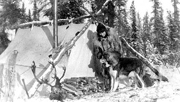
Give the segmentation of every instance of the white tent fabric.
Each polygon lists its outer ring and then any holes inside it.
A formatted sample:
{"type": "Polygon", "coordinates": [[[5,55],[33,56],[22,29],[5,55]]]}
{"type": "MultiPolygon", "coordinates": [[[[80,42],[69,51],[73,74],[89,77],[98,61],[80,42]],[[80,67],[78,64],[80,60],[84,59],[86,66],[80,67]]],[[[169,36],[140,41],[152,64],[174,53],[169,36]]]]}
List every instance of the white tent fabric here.
{"type": "MultiPolygon", "coordinates": [[[[35,61],[37,67],[36,71],[36,75],[39,77],[46,70],[48,62],[48,55],[52,53],[53,39],[53,30],[52,26],[47,26],[49,27],[35,27],[32,29],[28,28],[24,29],[18,29],[15,39],[11,42],[7,49],[0,55],[0,90],[0,99],[3,100],[4,93],[7,94],[4,91],[5,86],[4,77],[7,77],[3,73],[4,70],[7,69],[7,62],[8,58],[13,51],[17,49],[18,53],[16,60],[15,70],[16,76],[15,81],[16,83],[14,92],[15,92],[14,100],[18,100],[27,98],[25,91],[23,86],[22,79],[24,79],[28,90],[31,88],[35,80],[31,71],[30,66],[32,65],[32,61],[35,61]]],[[[86,31],[78,40],[75,44],[75,45],[70,51],[70,55],[66,54],[58,64],[57,66],[58,68],[58,76],[61,76],[63,71],[61,67],[66,66],[66,72],[64,78],[64,79],[74,77],[94,77],[95,75],[95,71],[96,69],[94,63],[94,56],[92,55],[93,51],[93,40],[96,29],[96,25],[92,24],[86,31]]],[[[80,31],[82,27],[86,24],[69,24],[71,25],[59,26],[58,29],[59,33],[58,34],[58,40],[60,44],[64,40],[64,44],[69,41],[75,36],[76,32],[80,31]]],[[[48,92],[49,92],[47,88],[42,86],[38,91],[38,95],[43,96],[48,96],[48,92]]],[[[5,102],[6,100],[2,101],[5,102]]]]}

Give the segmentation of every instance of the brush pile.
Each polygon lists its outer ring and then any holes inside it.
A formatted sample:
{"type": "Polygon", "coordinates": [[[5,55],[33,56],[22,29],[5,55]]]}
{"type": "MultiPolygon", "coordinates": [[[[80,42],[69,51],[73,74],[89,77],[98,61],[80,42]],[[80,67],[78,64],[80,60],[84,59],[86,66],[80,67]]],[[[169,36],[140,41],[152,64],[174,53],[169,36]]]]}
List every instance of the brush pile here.
{"type": "Polygon", "coordinates": [[[68,99],[72,99],[79,98],[82,96],[89,95],[99,92],[105,92],[105,86],[104,82],[99,80],[98,78],[94,77],[83,77],[81,78],[73,78],[64,80],[61,84],[61,85],[54,87],[51,89],[51,93],[49,97],[52,100],[57,100],[61,101],[68,98],[68,99]]]}

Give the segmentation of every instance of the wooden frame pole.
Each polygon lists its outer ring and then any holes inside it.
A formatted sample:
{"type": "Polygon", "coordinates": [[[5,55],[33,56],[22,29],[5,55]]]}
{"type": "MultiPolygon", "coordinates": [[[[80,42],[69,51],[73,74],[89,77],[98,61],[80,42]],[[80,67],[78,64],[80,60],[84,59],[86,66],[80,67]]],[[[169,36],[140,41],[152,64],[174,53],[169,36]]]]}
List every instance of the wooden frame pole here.
{"type": "Polygon", "coordinates": [[[53,25],[53,29],[54,43],[54,48],[57,48],[58,46],[58,25],[57,12],[57,0],[54,0],[54,16],[53,25]]]}

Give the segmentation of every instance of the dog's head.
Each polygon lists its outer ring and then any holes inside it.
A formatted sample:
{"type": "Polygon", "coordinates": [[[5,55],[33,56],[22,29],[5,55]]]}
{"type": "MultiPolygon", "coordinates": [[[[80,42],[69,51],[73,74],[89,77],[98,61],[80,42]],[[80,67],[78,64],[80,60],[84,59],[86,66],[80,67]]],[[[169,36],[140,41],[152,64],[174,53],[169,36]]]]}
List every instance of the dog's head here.
{"type": "Polygon", "coordinates": [[[104,54],[104,58],[108,61],[106,62],[114,67],[117,66],[119,62],[119,57],[120,59],[121,55],[119,52],[115,51],[109,51],[111,52],[107,52],[104,54]]]}
{"type": "Polygon", "coordinates": [[[119,52],[115,51],[110,51],[108,52],[104,52],[101,59],[100,58],[100,62],[106,66],[106,67],[110,67],[110,66],[114,67],[118,65],[119,61],[119,59],[121,56],[121,54],[119,52]]]}
{"type": "Polygon", "coordinates": [[[100,60],[100,63],[104,66],[106,67],[104,68],[109,68],[111,66],[103,56],[100,60]]]}

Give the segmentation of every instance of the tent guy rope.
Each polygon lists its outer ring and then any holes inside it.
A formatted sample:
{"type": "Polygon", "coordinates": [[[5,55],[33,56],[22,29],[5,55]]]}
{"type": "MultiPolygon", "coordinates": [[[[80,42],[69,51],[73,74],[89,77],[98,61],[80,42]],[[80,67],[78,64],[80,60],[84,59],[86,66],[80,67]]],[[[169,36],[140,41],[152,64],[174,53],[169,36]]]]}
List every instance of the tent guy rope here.
{"type": "MultiPolygon", "coordinates": [[[[58,52],[56,57],[55,55],[54,62],[55,66],[58,62],[63,56],[66,52],[74,46],[76,41],[80,38],[90,25],[92,21],[92,19],[89,19],[89,20],[86,24],[81,30],[79,34],[76,36],[70,41],[65,45],[67,46],[65,46],[61,49],[59,53],[58,52]]],[[[36,81],[33,85],[31,89],[29,91],[29,96],[32,97],[33,97],[35,93],[40,86],[41,85],[40,83],[36,81]]],[[[46,70],[40,78],[40,80],[45,78],[46,77],[48,73],[50,73],[52,69],[52,65],[49,65],[48,63],[48,68],[46,70]]],[[[110,0],[106,0],[106,1],[103,5],[101,9],[95,14],[98,15],[102,12],[102,10],[107,4],[110,0]]]]}

